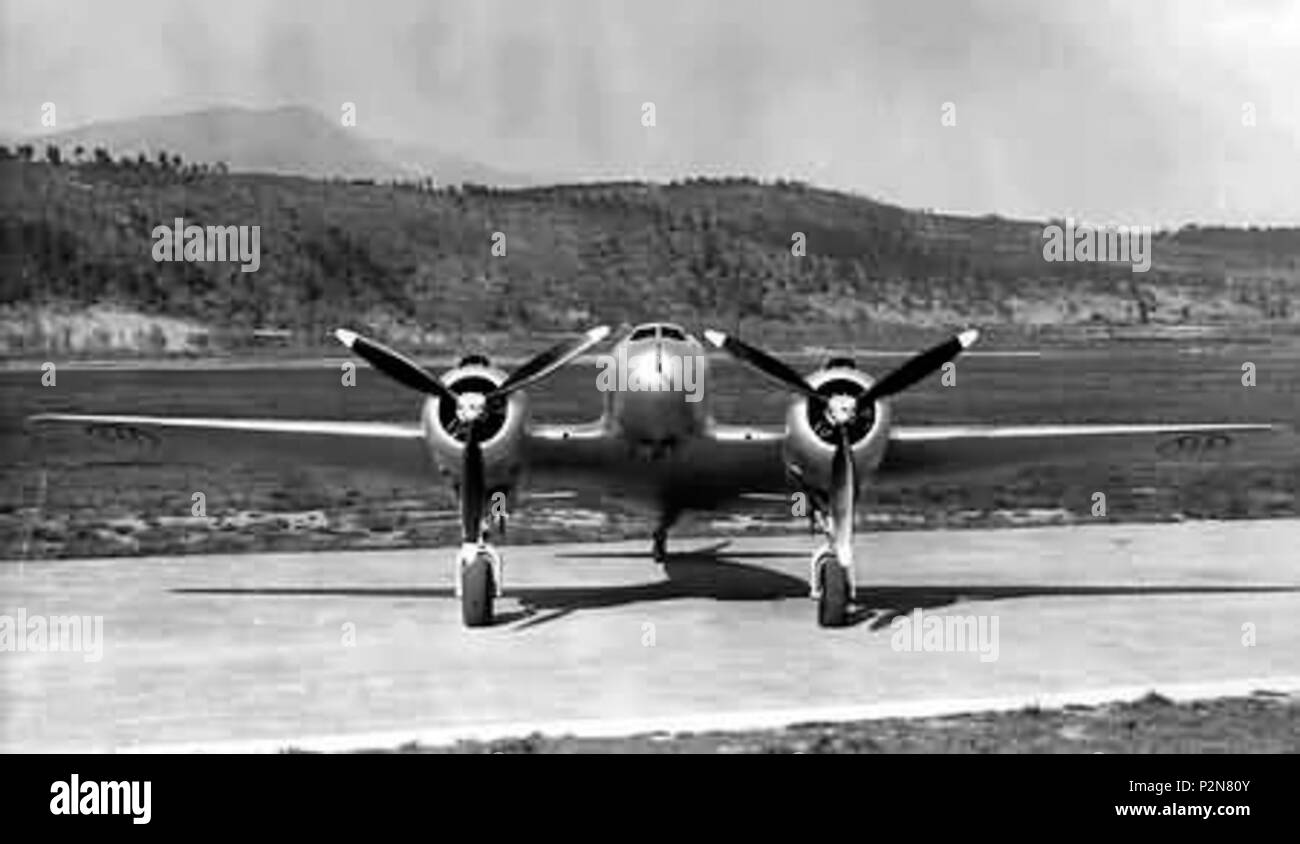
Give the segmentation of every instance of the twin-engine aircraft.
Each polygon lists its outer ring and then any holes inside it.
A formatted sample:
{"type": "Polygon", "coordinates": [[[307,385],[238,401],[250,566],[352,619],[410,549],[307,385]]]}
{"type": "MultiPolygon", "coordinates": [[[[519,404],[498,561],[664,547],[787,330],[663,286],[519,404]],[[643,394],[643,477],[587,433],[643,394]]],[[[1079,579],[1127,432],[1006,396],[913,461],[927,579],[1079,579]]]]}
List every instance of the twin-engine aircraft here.
{"type": "Polygon", "coordinates": [[[627,370],[604,380],[604,411],[598,420],[575,424],[533,423],[524,391],[603,341],[611,332],[604,325],[553,347],[508,373],[473,355],[439,377],[403,354],[347,329],[336,330],[336,338],[375,369],[424,397],[419,421],[409,424],[346,421],[47,414],[30,418],[36,426],[72,425],[156,442],[189,436],[223,449],[269,449],[281,454],[309,444],[312,458],[401,473],[437,469],[453,483],[459,498],[463,542],[455,558],[455,584],[466,626],[491,625],[494,599],[503,595],[503,558],[489,540],[493,496],[529,487],[585,483],[616,490],[654,515],[653,556],[666,560],[668,530],[685,510],[717,510],[746,498],[803,493],[826,540],[811,553],[810,589],[822,627],[844,626],[854,594],[854,500],[867,483],[986,470],[1063,455],[1079,456],[1091,444],[1109,449],[1146,438],[1152,446],[1209,437],[1222,444],[1230,433],[1270,430],[1269,424],[1087,424],[988,426],[894,426],[889,400],[952,361],[978,339],[977,330],[967,330],[913,357],[876,380],[845,358],[835,358],[805,377],[767,353],[719,331],[704,331],[705,339],[793,395],[781,428],[718,423],[709,411],[706,346],[675,324],[639,324],[617,343],[610,358],[627,370]]]}

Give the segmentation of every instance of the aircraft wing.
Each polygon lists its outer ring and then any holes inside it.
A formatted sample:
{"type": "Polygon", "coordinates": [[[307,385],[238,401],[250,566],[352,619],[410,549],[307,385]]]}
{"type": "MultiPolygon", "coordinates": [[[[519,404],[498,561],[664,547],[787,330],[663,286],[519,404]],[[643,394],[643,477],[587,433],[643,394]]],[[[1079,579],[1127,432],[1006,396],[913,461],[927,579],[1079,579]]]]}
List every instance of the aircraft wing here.
{"type": "MultiPolygon", "coordinates": [[[[129,462],[222,463],[264,461],[354,468],[427,481],[435,477],[418,424],[359,421],[61,414],[43,414],[28,418],[28,429],[38,435],[41,446],[52,450],[71,439],[111,445],[110,452],[129,462]]],[[[1279,430],[1268,424],[1109,424],[895,427],[878,475],[882,480],[930,479],[1056,460],[1121,459],[1186,462],[1215,460],[1242,437],[1279,430]]],[[[699,507],[705,507],[744,495],[783,494],[789,489],[782,458],[784,430],[720,424],[694,445],[700,450],[686,461],[683,480],[699,507]]],[[[533,425],[525,438],[527,474],[544,489],[567,484],[586,485],[608,480],[609,467],[620,462],[625,445],[609,436],[601,423],[533,425]]]]}
{"type": "MultiPolygon", "coordinates": [[[[61,448],[92,446],[108,459],[137,464],[168,462],[177,464],[254,463],[343,467],[431,482],[437,478],[424,446],[422,431],[417,424],[359,421],[75,414],[50,413],[30,417],[26,424],[39,446],[56,455],[61,448]]],[[[609,436],[606,426],[599,421],[575,424],[531,424],[526,434],[523,453],[527,488],[542,490],[540,496],[557,489],[607,489],[612,466],[626,465],[625,443],[609,436]]],[[[779,455],[780,433],[765,433],[755,440],[753,430],[736,428],[721,433],[729,448],[715,448],[710,440],[699,443],[699,462],[689,468],[693,478],[698,469],[701,492],[722,484],[721,497],[740,490],[778,488],[782,477],[779,455]]],[[[636,478],[624,478],[613,486],[635,488],[636,478]]]]}
{"type": "Polygon", "coordinates": [[[884,480],[940,477],[974,471],[986,471],[1055,460],[1126,459],[1160,462],[1214,461],[1224,456],[1241,438],[1279,430],[1279,426],[1264,424],[1203,424],[1169,423],[1165,424],[1093,424],[983,425],[896,427],[891,431],[890,443],[877,474],[884,480]]]}
{"type": "Polygon", "coordinates": [[[537,478],[546,486],[589,482],[601,476],[602,468],[615,461],[620,446],[608,435],[604,423],[598,421],[577,424],[531,424],[525,434],[524,449],[527,472],[530,478],[537,478]]]}
{"type": "Polygon", "coordinates": [[[268,461],[282,464],[287,462],[374,470],[405,476],[431,478],[431,463],[426,452],[420,427],[414,424],[335,420],[331,421],[278,419],[59,414],[41,414],[27,419],[28,430],[37,436],[39,444],[53,453],[62,445],[75,445],[78,440],[109,446],[105,452],[134,463],[169,462],[201,464],[268,461]]]}
{"type": "MultiPolygon", "coordinates": [[[[1141,460],[1151,462],[1210,462],[1226,456],[1230,450],[1240,448],[1239,440],[1279,431],[1280,426],[1265,424],[1134,423],[1130,424],[1085,424],[894,426],[888,447],[875,476],[881,482],[943,479],[1043,463],[1088,460],[1141,460]]],[[[781,451],[786,435],[783,429],[736,425],[716,425],[703,451],[691,460],[692,485],[703,507],[709,499],[776,500],[791,490],[781,451]]]]}

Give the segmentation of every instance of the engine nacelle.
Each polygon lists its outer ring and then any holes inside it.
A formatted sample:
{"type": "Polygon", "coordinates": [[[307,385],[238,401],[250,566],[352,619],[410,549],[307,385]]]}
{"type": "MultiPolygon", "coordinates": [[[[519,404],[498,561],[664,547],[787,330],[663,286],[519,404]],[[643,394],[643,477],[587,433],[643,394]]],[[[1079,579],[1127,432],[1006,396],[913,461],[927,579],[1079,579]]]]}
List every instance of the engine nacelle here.
{"type": "MultiPolygon", "coordinates": [[[[835,429],[824,416],[825,404],[811,402],[801,395],[788,407],[786,423],[788,435],[786,441],[784,458],[788,470],[805,486],[818,490],[829,490],[836,440],[835,429]]],[[[879,465],[884,456],[889,437],[890,409],[888,402],[884,399],[875,401],[871,413],[863,414],[848,427],[858,480],[879,465]]],[[[818,393],[826,396],[843,395],[857,396],[865,393],[874,382],[871,377],[846,363],[837,363],[809,375],[806,380],[818,393]]]]}
{"type": "MultiPolygon", "coordinates": [[[[521,390],[513,393],[497,408],[488,408],[487,415],[477,423],[484,464],[487,490],[510,489],[515,486],[523,466],[523,446],[528,414],[527,398],[521,390]]],[[[430,396],[425,402],[421,412],[421,421],[427,446],[434,463],[442,474],[458,485],[463,463],[464,435],[457,431],[455,405],[430,396]]],[[[444,374],[441,380],[458,394],[471,393],[486,394],[504,382],[507,373],[484,362],[465,362],[444,374]]]]}

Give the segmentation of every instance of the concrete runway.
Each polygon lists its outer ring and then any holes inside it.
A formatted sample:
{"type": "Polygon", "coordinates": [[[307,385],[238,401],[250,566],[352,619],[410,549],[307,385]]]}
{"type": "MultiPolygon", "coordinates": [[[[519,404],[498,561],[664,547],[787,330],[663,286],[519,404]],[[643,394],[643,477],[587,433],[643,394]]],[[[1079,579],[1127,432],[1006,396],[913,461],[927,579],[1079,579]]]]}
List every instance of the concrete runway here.
{"type": "Polygon", "coordinates": [[[0,563],[0,616],[103,615],[103,654],[0,651],[0,751],[351,748],[557,730],[597,735],[637,730],[730,728],[832,718],[934,713],[1071,701],[1092,702],[1153,689],[1184,695],[1242,693],[1258,687],[1294,692],[1300,679],[1300,520],[881,533],[860,535],[857,624],[842,630],[819,630],[805,584],[811,537],[738,538],[714,553],[708,540],[677,539],[677,559],[662,567],[648,559],[648,542],[505,548],[508,597],[498,603],[498,627],[463,630],[450,585],[450,550],[234,555],[0,563]],[[997,617],[997,660],[985,661],[975,651],[901,651],[890,619],[919,609],[925,614],[997,617]]]}

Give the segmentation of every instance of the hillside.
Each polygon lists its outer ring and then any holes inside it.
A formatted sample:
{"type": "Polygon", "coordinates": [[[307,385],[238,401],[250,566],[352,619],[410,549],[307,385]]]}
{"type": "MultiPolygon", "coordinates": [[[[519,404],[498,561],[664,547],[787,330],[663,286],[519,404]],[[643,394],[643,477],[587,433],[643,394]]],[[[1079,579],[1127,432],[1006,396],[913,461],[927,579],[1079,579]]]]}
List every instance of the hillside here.
{"type": "Polygon", "coordinates": [[[288,328],[293,347],[317,346],[333,325],[350,324],[411,345],[438,346],[461,331],[518,334],[566,330],[594,321],[631,322],[657,315],[695,326],[743,319],[747,330],[808,341],[865,336],[897,326],[927,329],[970,322],[1027,329],[1086,324],[1289,325],[1298,318],[1292,306],[1300,281],[1300,230],[1185,229],[1156,235],[1151,272],[1134,274],[1126,264],[1044,262],[1042,223],[945,216],[901,209],[860,197],[790,183],[762,184],[747,179],[695,180],[667,185],[620,183],[509,190],[364,183],[109,162],[58,165],[8,158],[0,162],[0,338],[11,353],[69,346],[70,327],[51,327],[50,315],[98,306],[173,320],[168,329],[137,344],[151,351],[176,351],[175,322],[213,330],[218,346],[264,325],[288,328]],[[151,231],[179,216],[196,225],[260,225],[262,258],[257,272],[241,273],[236,263],[154,263],[151,231]],[[790,253],[795,232],[806,235],[807,256],[790,253]],[[505,256],[492,255],[493,233],[505,234],[505,256]]]}

